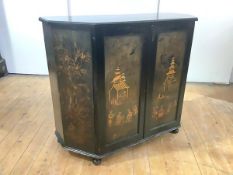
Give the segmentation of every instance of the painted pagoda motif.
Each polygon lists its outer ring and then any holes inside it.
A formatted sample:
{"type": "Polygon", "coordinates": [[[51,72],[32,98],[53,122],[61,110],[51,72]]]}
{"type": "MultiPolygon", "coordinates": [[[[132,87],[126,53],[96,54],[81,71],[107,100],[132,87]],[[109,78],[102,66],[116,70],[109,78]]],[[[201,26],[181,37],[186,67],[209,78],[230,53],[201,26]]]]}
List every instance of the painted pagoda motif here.
{"type": "Polygon", "coordinates": [[[115,74],[111,82],[112,86],[109,91],[109,101],[111,105],[119,105],[128,98],[129,91],[129,87],[126,82],[126,78],[124,73],[121,73],[121,71],[119,67],[117,67],[114,74],[115,74]]]}
{"type": "Polygon", "coordinates": [[[169,104],[167,101],[169,97],[168,98],[169,91],[171,91],[173,85],[177,82],[176,77],[176,61],[174,56],[173,56],[170,61],[168,69],[166,73],[165,79],[163,83],[163,88],[160,92],[157,97],[157,105],[153,107],[152,111],[153,117],[154,118],[157,120],[157,119],[162,118],[168,113],[170,112],[172,108],[172,104],[169,104]]]}
{"type": "Polygon", "coordinates": [[[110,81],[111,84],[108,92],[109,104],[109,112],[107,118],[107,124],[108,128],[111,128],[110,133],[111,131],[111,139],[115,140],[116,139],[121,137],[121,135],[116,134],[115,130],[119,130],[119,127],[126,132],[132,125],[137,123],[138,112],[138,108],[136,104],[131,102],[128,99],[132,97],[129,97],[129,88],[130,88],[126,81],[126,78],[124,73],[122,73],[120,68],[119,66],[115,69],[113,78],[110,81]]]}
{"type": "Polygon", "coordinates": [[[106,124],[106,143],[111,143],[121,139],[133,136],[138,133],[138,128],[139,106],[140,84],[141,61],[143,38],[137,34],[138,35],[122,36],[105,36],[104,39],[105,50],[104,48],[105,64],[104,68],[105,70],[105,98],[106,110],[105,114],[106,124]]]}
{"type": "Polygon", "coordinates": [[[166,78],[164,82],[164,92],[166,92],[172,84],[176,83],[176,66],[175,57],[173,56],[171,60],[170,65],[166,74],[166,78]]]}

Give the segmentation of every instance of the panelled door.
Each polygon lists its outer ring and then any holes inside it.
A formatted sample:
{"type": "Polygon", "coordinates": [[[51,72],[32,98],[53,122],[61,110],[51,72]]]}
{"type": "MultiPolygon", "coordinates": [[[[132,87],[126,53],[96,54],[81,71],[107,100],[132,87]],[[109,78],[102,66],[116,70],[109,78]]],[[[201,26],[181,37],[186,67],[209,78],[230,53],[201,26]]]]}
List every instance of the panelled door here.
{"type": "Polygon", "coordinates": [[[104,26],[99,29],[101,34],[98,39],[100,45],[98,49],[99,54],[98,61],[98,70],[104,70],[100,74],[99,81],[103,86],[99,89],[98,94],[101,90],[102,96],[102,102],[99,106],[100,112],[102,112],[97,114],[102,116],[98,117],[99,123],[99,131],[101,136],[100,141],[100,152],[105,152],[110,151],[116,148],[122,147],[143,138],[143,134],[145,91],[146,82],[144,76],[145,62],[148,56],[147,46],[148,42],[148,32],[145,31],[149,29],[146,25],[134,24],[116,25],[112,25],[104,26]]]}
{"type": "Polygon", "coordinates": [[[156,134],[156,133],[177,127],[180,125],[180,118],[182,107],[182,103],[184,91],[190,51],[192,38],[193,28],[194,22],[174,22],[174,25],[171,21],[170,23],[162,23],[156,26],[152,27],[152,43],[153,48],[151,51],[152,59],[150,59],[148,67],[148,75],[149,73],[148,81],[146,103],[146,111],[145,120],[144,137],[156,134]]]}

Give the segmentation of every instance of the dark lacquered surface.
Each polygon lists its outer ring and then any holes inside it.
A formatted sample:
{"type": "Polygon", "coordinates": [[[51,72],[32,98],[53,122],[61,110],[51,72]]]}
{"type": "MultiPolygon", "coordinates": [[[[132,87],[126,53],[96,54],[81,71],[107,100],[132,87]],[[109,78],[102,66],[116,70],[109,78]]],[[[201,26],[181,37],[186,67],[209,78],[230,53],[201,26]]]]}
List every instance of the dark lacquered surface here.
{"type": "Polygon", "coordinates": [[[179,88],[181,81],[182,71],[185,51],[186,41],[187,32],[182,30],[180,31],[163,32],[159,34],[158,39],[156,44],[157,46],[157,52],[155,58],[154,84],[152,96],[152,100],[151,117],[148,116],[149,122],[149,128],[151,129],[157,126],[171,122],[176,121],[176,111],[178,103],[179,88]]]}
{"type": "Polygon", "coordinates": [[[143,37],[138,34],[133,34],[135,35],[108,36],[104,38],[105,50],[105,88],[107,120],[106,135],[106,139],[107,143],[111,143],[116,140],[132,136],[138,133],[138,121],[139,99],[140,81],[140,77],[142,53],[143,37]]]}
{"type": "MultiPolygon", "coordinates": [[[[168,14],[161,14],[157,20],[155,14],[145,14],[143,15],[74,17],[70,20],[66,17],[52,17],[41,19],[43,22],[46,48],[50,73],[51,87],[53,96],[56,130],[57,137],[60,143],[71,151],[95,158],[101,158],[110,153],[120,148],[144,141],[154,135],[175,129],[180,126],[180,121],[185,84],[192,41],[192,37],[194,25],[196,18],[188,15],[168,14]],[[162,103],[151,103],[158,97],[164,97],[158,93],[152,93],[158,91],[166,78],[156,80],[156,76],[164,75],[171,71],[172,73],[172,65],[176,65],[174,71],[182,75],[175,78],[178,85],[173,92],[163,95],[171,97],[176,103],[169,115],[164,115],[164,120],[158,123],[158,116],[154,117],[155,122],[151,123],[153,107],[164,105],[165,109],[170,101],[162,103]],[[122,88],[117,90],[118,94],[114,91],[115,85],[120,82],[114,80],[122,80],[126,85],[122,88]],[[84,58],[87,52],[91,56],[91,60],[90,64],[86,64],[84,58]],[[165,68],[160,71],[160,65],[161,58],[166,58],[165,68]],[[178,36],[177,32],[186,33],[186,39],[178,36]],[[73,66],[81,63],[87,71],[83,70],[79,71],[83,67],[77,66],[73,66]],[[75,72],[85,74],[79,78],[75,72]],[[129,39],[136,36],[142,42],[137,42],[138,39],[129,39]],[[80,59],[76,59],[76,51],[78,51],[80,59]],[[89,39],[83,38],[86,31],[89,39]],[[170,59],[171,56],[175,56],[175,62],[170,59]],[[131,103],[139,109],[131,107],[131,103]],[[138,58],[132,55],[140,55],[138,58]],[[85,44],[88,39],[88,46],[85,44]],[[114,88],[112,86],[115,81],[114,88]],[[80,49],[84,51],[79,52],[80,49]]],[[[169,73],[169,79],[173,80],[169,73]]],[[[170,86],[165,86],[170,90],[170,86]]]]}
{"type": "Polygon", "coordinates": [[[67,145],[85,150],[92,151],[94,150],[94,116],[92,75],[92,50],[91,45],[90,32],[86,31],[81,31],[77,30],[75,31],[69,30],[53,29],[53,41],[54,51],[58,81],[59,90],[61,105],[61,110],[63,118],[63,127],[64,137],[67,145]]]}
{"type": "Polygon", "coordinates": [[[41,17],[40,20],[45,22],[54,23],[78,23],[97,24],[116,23],[135,22],[139,22],[146,21],[144,22],[153,21],[163,21],[182,20],[197,20],[197,18],[193,16],[184,14],[166,13],[160,13],[157,17],[157,14],[153,13],[149,13],[151,14],[137,14],[117,15],[103,15],[83,16],[70,16],[72,17],[64,16],[45,17],[41,17]]]}

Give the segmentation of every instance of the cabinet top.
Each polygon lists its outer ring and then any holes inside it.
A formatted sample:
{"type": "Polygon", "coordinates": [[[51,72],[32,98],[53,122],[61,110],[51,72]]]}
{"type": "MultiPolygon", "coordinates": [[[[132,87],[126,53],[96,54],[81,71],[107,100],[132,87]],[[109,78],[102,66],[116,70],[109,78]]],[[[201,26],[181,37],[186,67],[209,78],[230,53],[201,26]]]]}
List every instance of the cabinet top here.
{"type": "Polygon", "coordinates": [[[50,23],[58,23],[56,24],[64,23],[68,23],[87,24],[93,24],[91,25],[100,24],[123,23],[132,22],[152,22],[169,21],[186,20],[197,21],[197,18],[193,16],[184,14],[166,13],[160,13],[158,17],[157,14],[153,13],[149,13],[151,14],[137,14],[117,15],[102,15],[82,16],[62,16],[44,17],[40,17],[39,20],[43,22],[50,23]]]}

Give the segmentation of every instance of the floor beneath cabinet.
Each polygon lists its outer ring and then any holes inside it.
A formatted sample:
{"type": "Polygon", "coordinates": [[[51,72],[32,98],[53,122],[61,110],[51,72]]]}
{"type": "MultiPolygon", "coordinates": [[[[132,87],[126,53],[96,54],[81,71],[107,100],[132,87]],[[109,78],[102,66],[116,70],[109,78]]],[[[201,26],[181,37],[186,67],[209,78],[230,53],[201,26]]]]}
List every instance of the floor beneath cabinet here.
{"type": "Polygon", "coordinates": [[[91,161],[78,155],[72,154],[66,151],[58,144],[54,135],[54,127],[52,103],[50,92],[49,80],[47,76],[19,75],[10,75],[0,79],[0,175],[14,174],[21,175],[27,174],[30,175],[38,174],[49,175],[71,175],[75,174],[80,175],[173,175],[184,175],[201,174],[218,175],[233,174],[233,85],[217,85],[209,84],[189,83],[186,88],[182,119],[182,126],[178,134],[167,134],[153,139],[147,142],[134,147],[125,149],[103,160],[101,165],[97,166],[93,165],[91,161]]]}

